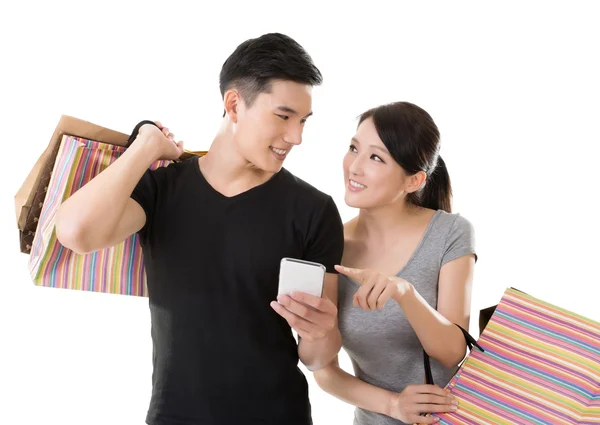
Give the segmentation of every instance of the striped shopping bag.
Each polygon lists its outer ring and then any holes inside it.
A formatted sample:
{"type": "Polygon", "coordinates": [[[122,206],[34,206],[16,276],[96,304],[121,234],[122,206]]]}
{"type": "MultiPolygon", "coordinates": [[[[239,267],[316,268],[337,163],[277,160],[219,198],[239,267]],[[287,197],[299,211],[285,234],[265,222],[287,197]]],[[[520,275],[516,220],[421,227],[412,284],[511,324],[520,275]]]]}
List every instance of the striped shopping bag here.
{"type": "Polygon", "coordinates": [[[600,424],[600,323],[596,322],[513,289],[508,288],[477,343],[482,350],[473,350],[447,386],[459,402],[459,410],[454,413],[432,415],[439,417],[439,424],[452,425],[483,425],[600,424]]]}
{"type": "MultiPolygon", "coordinates": [[[[40,286],[147,297],[146,278],[142,252],[137,233],[133,235],[123,242],[113,247],[89,254],[80,255],[62,246],[57,239],[54,224],[57,211],[61,203],[115,161],[127,149],[123,147],[67,135],[63,135],[38,223],[38,229],[33,240],[29,262],[29,270],[34,283],[40,286]]],[[[151,165],[152,169],[168,165],[171,161],[158,161],[151,165]]]]}

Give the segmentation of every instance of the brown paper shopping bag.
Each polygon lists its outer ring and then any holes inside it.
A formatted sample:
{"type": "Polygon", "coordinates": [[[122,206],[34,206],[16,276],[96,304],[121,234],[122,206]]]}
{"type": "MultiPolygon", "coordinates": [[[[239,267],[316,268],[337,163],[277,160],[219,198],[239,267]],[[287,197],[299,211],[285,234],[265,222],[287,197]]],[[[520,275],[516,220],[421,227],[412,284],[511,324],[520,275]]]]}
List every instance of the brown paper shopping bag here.
{"type": "MultiPolygon", "coordinates": [[[[41,155],[15,196],[15,204],[16,216],[20,237],[20,251],[29,255],[48,188],[48,187],[60,145],[61,140],[66,135],[118,146],[127,146],[129,135],[88,122],[71,116],[63,115],[58,123],[46,149],[41,155]]],[[[184,160],[196,155],[204,155],[205,151],[199,152],[185,151],[180,159],[184,160]]]]}

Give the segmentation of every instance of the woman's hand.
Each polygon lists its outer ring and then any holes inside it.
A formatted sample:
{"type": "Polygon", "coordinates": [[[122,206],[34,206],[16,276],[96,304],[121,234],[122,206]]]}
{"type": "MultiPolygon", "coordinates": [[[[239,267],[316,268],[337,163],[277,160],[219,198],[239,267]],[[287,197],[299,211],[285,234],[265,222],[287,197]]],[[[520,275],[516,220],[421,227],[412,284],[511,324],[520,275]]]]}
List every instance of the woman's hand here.
{"type": "Polygon", "coordinates": [[[335,265],[335,267],[338,272],[351,278],[361,285],[360,289],[355,293],[354,297],[353,304],[367,311],[372,311],[378,309],[383,309],[388,300],[392,298],[399,302],[402,297],[412,286],[409,282],[401,278],[394,276],[387,276],[374,270],[349,268],[335,265]]]}
{"type": "Polygon", "coordinates": [[[436,413],[453,412],[457,410],[458,403],[450,393],[436,385],[409,385],[400,393],[392,393],[389,403],[389,411],[388,416],[407,423],[416,424],[432,424],[438,422],[440,418],[434,417],[421,416],[422,413],[436,413]]]}

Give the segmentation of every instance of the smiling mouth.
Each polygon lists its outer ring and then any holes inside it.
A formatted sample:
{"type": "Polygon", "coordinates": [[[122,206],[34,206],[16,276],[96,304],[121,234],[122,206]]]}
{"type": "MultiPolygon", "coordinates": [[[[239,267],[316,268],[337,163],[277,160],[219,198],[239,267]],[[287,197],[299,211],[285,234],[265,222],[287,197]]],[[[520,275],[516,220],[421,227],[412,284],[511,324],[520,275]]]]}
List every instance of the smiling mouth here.
{"type": "Polygon", "coordinates": [[[270,149],[273,152],[281,156],[285,156],[289,151],[289,150],[275,148],[271,146],[270,149]]]}
{"type": "Polygon", "coordinates": [[[368,187],[355,181],[350,179],[349,181],[349,185],[352,187],[359,189],[365,189],[368,187]]]}

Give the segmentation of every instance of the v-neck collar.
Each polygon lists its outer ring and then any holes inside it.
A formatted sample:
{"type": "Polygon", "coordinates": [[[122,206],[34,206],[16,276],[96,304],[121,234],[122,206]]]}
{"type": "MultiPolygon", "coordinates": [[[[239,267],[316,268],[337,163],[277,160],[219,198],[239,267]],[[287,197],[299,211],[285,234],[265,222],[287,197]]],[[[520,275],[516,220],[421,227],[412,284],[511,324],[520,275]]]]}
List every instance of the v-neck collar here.
{"type": "Polygon", "coordinates": [[[220,192],[211,185],[206,178],[202,172],[200,168],[200,164],[199,160],[195,160],[197,161],[192,161],[196,172],[199,177],[202,184],[215,196],[224,201],[234,201],[238,199],[241,199],[252,194],[260,191],[267,187],[279,178],[279,176],[286,170],[283,168],[272,176],[266,181],[258,185],[232,196],[227,196],[220,192]]]}

